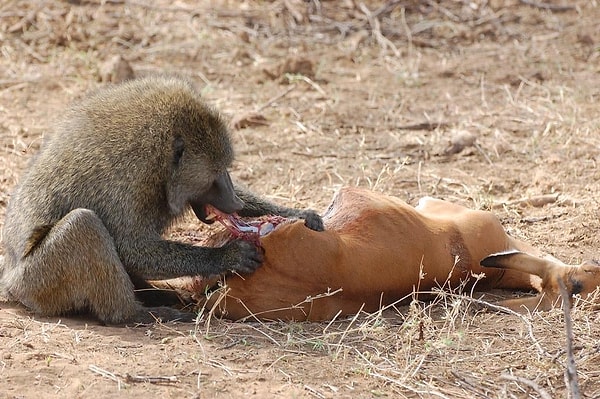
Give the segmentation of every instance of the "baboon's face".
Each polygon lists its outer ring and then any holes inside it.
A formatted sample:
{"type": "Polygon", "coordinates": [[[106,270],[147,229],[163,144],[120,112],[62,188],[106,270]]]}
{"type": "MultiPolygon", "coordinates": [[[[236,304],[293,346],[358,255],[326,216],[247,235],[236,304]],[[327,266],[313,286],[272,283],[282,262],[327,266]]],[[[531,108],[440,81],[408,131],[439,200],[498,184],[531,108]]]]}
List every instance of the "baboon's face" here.
{"type": "Polygon", "coordinates": [[[243,201],[236,195],[232,181],[227,169],[230,165],[233,157],[233,152],[227,136],[223,135],[216,143],[213,136],[219,137],[218,133],[212,132],[207,136],[213,139],[212,143],[207,140],[198,141],[197,136],[191,137],[175,137],[173,145],[173,174],[169,192],[169,198],[172,208],[177,214],[189,203],[197,216],[202,222],[210,224],[214,221],[207,219],[206,205],[211,205],[220,211],[229,214],[240,211],[244,205],[243,201]]]}
{"type": "Polygon", "coordinates": [[[173,171],[168,189],[171,209],[178,214],[189,204],[193,209],[198,218],[205,223],[212,223],[207,218],[206,206],[211,205],[222,212],[230,214],[240,211],[244,204],[236,195],[228,170],[233,160],[233,151],[227,126],[218,113],[199,101],[194,101],[175,118],[173,128],[172,155],[173,171]]]}
{"type": "Polygon", "coordinates": [[[208,220],[206,206],[211,205],[225,213],[231,214],[240,211],[243,207],[244,203],[236,194],[229,173],[226,171],[218,175],[214,180],[207,191],[202,195],[190,201],[193,210],[197,217],[203,222],[209,224],[213,223],[213,220],[208,220]]]}

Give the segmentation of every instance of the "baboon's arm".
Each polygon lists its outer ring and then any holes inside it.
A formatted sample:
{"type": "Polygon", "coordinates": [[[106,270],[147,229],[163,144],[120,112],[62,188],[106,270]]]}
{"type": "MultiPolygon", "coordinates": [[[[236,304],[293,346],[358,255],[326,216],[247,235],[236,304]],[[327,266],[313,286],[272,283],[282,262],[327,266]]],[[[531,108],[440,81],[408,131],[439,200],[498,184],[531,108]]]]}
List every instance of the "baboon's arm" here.
{"type": "Polygon", "coordinates": [[[262,198],[250,191],[235,184],[235,191],[237,195],[244,203],[244,208],[237,213],[243,217],[257,217],[265,215],[277,215],[285,217],[291,217],[300,218],[305,220],[305,225],[311,229],[317,231],[324,231],[324,226],[321,216],[315,211],[310,209],[302,210],[281,206],[262,198]]]}
{"type": "Polygon", "coordinates": [[[186,276],[202,276],[206,277],[232,271],[244,274],[250,273],[260,266],[263,260],[262,252],[251,243],[244,241],[234,241],[218,248],[194,246],[178,242],[166,240],[148,240],[128,248],[120,248],[118,252],[127,271],[147,280],[157,280],[174,278],[186,276]]]}

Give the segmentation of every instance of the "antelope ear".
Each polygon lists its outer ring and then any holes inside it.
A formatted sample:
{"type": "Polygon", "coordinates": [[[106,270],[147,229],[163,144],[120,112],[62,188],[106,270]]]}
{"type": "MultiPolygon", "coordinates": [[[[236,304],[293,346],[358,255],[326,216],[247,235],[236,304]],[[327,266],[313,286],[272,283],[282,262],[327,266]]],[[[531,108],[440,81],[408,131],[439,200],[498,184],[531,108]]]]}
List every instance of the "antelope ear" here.
{"type": "Polygon", "coordinates": [[[480,266],[499,268],[509,268],[510,257],[511,258],[523,253],[517,250],[509,250],[500,252],[489,255],[485,258],[480,261],[480,266]]]}
{"type": "Polygon", "coordinates": [[[502,252],[490,255],[480,261],[480,266],[515,270],[539,276],[543,278],[550,264],[548,260],[534,256],[515,250],[511,250],[502,252]]]}

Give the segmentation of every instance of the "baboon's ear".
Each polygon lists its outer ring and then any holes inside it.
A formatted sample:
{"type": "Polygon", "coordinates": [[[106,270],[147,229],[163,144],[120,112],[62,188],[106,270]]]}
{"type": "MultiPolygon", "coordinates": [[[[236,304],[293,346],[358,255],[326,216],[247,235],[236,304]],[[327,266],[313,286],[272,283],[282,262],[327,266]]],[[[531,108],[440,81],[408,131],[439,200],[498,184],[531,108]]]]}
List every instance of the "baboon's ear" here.
{"type": "Polygon", "coordinates": [[[508,251],[492,254],[480,261],[481,266],[515,270],[542,277],[547,269],[549,261],[539,257],[515,250],[510,250],[508,251]]]}
{"type": "Polygon", "coordinates": [[[184,142],[182,137],[178,135],[174,137],[173,144],[173,163],[174,165],[178,165],[183,155],[184,151],[184,142]]]}

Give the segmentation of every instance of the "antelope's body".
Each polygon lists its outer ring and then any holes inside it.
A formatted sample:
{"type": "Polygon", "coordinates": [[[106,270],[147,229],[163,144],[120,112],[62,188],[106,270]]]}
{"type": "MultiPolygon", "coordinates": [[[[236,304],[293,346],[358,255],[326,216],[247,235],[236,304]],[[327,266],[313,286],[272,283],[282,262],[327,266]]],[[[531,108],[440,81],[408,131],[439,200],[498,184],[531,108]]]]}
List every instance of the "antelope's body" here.
{"type": "MultiPolygon", "coordinates": [[[[485,273],[485,277],[476,283],[476,289],[504,288],[545,291],[546,282],[533,271],[553,265],[558,269],[553,277],[561,277],[583,266],[568,266],[507,235],[497,217],[490,212],[473,210],[445,201],[424,197],[415,208],[399,199],[359,188],[345,188],[338,193],[324,216],[326,231],[320,232],[312,231],[299,222],[280,226],[261,240],[266,258],[261,268],[249,276],[230,276],[226,279],[225,298],[214,295],[209,299],[209,306],[216,302],[220,313],[229,318],[240,319],[251,315],[263,319],[308,320],[328,320],[337,315],[349,315],[361,310],[371,312],[406,297],[414,291],[427,291],[435,287],[458,287],[461,282],[474,283],[473,274],[485,273]],[[515,270],[514,263],[528,267],[527,272],[515,270]],[[480,262],[485,258],[489,267],[481,267],[480,262]],[[493,258],[488,255],[504,253],[493,258]]],[[[547,297],[525,299],[518,303],[506,302],[509,307],[548,307],[547,299],[557,299],[547,297]]],[[[595,266],[594,275],[600,285],[600,267],[595,266]]]]}

